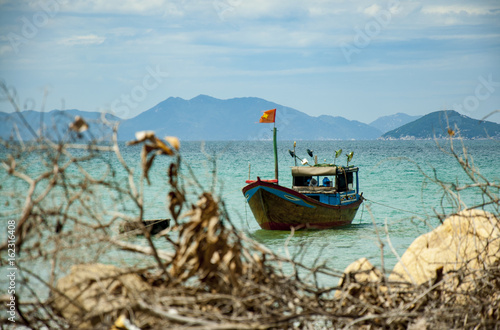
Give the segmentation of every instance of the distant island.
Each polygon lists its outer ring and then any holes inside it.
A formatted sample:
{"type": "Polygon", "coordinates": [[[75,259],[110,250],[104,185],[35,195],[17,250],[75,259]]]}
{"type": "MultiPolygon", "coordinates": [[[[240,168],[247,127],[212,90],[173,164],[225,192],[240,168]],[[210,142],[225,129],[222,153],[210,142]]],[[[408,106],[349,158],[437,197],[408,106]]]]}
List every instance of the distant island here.
{"type": "Polygon", "coordinates": [[[451,136],[456,136],[465,139],[500,139],[500,125],[492,122],[475,120],[459,113],[453,110],[445,110],[430,113],[416,120],[401,126],[382,135],[379,139],[388,140],[402,140],[442,139],[451,136]]]}
{"type": "MultiPolygon", "coordinates": [[[[270,124],[256,124],[264,110],[277,109],[276,123],[279,133],[277,137],[281,140],[366,140],[431,139],[448,137],[450,132],[465,139],[500,139],[500,125],[492,122],[475,120],[452,110],[435,111],[424,116],[412,116],[402,113],[381,117],[369,124],[339,116],[322,115],[317,117],[310,116],[298,110],[256,97],[233,98],[224,100],[204,95],[200,95],[189,100],[176,97],[170,97],[133,118],[124,119],[108,114],[104,117],[108,122],[119,123],[118,139],[124,141],[133,140],[136,131],[153,130],[159,136],[172,135],[184,140],[200,141],[233,140],[265,140],[272,139],[270,124]]],[[[73,132],[68,132],[68,125],[73,121],[75,116],[81,116],[89,121],[90,130],[78,137],[92,140],[111,134],[111,129],[99,123],[102,114],[98,112],[88,112],[74,109],[65,111],[55,110],[45,113],[29,110],[21,113],[33,130],[27,129],[19,113],[10,113],[0,112],[0,135],[1,139],[18,138],[32,141],[34,132],[42,132],[52,139],[58,139],[73,132]]]]}

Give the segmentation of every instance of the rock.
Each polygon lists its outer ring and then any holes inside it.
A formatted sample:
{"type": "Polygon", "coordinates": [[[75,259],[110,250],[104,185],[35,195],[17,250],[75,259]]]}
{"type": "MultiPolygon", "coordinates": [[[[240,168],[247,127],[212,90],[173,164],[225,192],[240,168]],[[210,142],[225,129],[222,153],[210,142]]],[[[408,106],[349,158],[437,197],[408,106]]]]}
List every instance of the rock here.
{"type": "Polygon", "coordinates": [[[58,292],[62,292],[65,296],[57,295],[54,300],[52,306],[57,311],[71,324],[86,328],[91,328],[102,321],[101,317],[104,315],[109,315],[117,317],[121,311],[130,309],[136,299],[142,299],[151,293],[151,287],[137,274],[128,273],[124,270],[111,265],[97,264],[80,264],[72,266],[69,274],[58,281],[56,287],[58,292]]]}
{"type": "Polygon", "coordinates": [[[351,295],[356,295],[355,291],[357,292],[361,287],[363,283],[369,283],[373,284],[377,283],[381,284],[383,280],[383,275],[381,271],[374,266],[366,258],[362,258],[357,260],[352,263],[344,270],[344,274],[342,278],[339,283],[341,290],[337,290],[335,294],[335,298],[340,298],[343,293],[348,293],[351,295]]]}
{"type": "MultiPolygon", "coordinates": [[[[430,281],[434,281],[444,278],[450,279],[456,270],[469,272],[470,276],[474,275],[468,271],[480,270],[492,265],[500,259],[500,225],[499,220],[493,214],[479,210],[466,210],[449,217],[438,227],[432,231],[417,238],[410,246],[396,265],[389,277],[389,281],[408,282],[418,285],[430,281]]],[[[465,283],[470,284],[474,282],[470,279],[453,280],[455,284],[447,283],[456,287],[465,283]]]]}
{"type": "Polygon", "coordinates": [[[383,274],[365,258],[361,258],[352,263],[346,268],[344,272],[344,276],[340,283],[341,287],[349,278],[354,278],[356,282],[379,282],[383,279],[383,274]]]}

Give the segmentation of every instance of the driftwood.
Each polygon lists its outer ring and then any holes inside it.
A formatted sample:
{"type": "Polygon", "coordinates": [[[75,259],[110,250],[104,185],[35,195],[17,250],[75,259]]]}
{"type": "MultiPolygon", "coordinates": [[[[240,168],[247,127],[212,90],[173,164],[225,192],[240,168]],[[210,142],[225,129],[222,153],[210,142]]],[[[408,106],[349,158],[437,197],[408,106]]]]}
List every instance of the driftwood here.
{"type": "Polygon", "coordinates": [[[147,220],[142,220],[142,225],[137,222],[131,222],[123,221],[119,226],[119,231],[121,234],[125,233],[139,235],[143,235],[143,227],[151,234],[149,235],[154,235],[158,234],[169,227],[170,223],[170,219],[149,219],[147,220]]]}

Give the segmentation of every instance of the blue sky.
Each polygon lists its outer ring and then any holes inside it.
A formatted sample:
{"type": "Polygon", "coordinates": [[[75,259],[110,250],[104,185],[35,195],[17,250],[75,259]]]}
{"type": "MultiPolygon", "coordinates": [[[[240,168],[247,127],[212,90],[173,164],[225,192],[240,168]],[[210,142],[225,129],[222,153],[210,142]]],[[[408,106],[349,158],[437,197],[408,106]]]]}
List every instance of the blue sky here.
{"type": "MultiPolygon", "coordinates": [[[[317,116],[326,114],[369,123],[381,116],[403,112],[414,116],[445,109],[455,109],[468,116],[479,119],[500,108],[500,1],[463,1],[441,0],[432,1],[252,0],[155,0],[143,1],[121,0],[0,0],[0,78],[16,89],[21,105],[38,110],[60,108],[90,111],[109,111],[126,118],[135,116],[171,96],[189,99],[203,93],[221,99],[250,96],[260,97],[317,116]],[[43,105],[44,91],[49,92],[43,105]]],[[[7,102],[1,102],[0,111],[12,111],[7,102]]],[[[495,113],[488,119],[500,123],[500,113],[495,113]]]]}

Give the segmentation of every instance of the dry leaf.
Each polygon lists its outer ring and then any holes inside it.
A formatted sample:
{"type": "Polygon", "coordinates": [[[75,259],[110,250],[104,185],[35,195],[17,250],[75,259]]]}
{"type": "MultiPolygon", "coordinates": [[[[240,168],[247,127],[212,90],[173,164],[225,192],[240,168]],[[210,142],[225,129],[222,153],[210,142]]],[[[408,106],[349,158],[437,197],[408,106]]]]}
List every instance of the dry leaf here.
{"type": "MultiPolygon", "coordinates": [[[[137,131],[135,135],[136,140],[127,142],[127,145],[133,145],[145,142],[143,148],[141,151],[141,160],[144,176],[148,184],[150,183],[148,174],[156,155],[166,154],[170,156],[175,154],[174,150],[168,146],[162,141],[156,137],[154,131],[137,131]],[[148,158],[149,153],[156,151],[156,154],[148,158]]],[[[180,145],[179,140],[175,137],[167,137],[166,140],[175,150],[179,150],[180,145]]]]}
{"type": "Polygon", "coordinates": [[[180,150],[180,142],[178,138],[176,137],[170,136],[168,136],[163,139],[168,142],[172,147],[178,151],[180,150]]]}
{"type": "Polygon", "coordinates": [[[74,131],[80,133],[81,133],[87,130],[89,127],[88,123],[81,117],[80,116],[76,116],[74,122],[69,124],[69,128],[74,131]]]}
{"type": "Polygon", "coordinates": [[[148,139],[151,139],[155,137],[154,131],[139,131],[135,133],[135,137],[137,142],[142,142],[148,139]]]}

